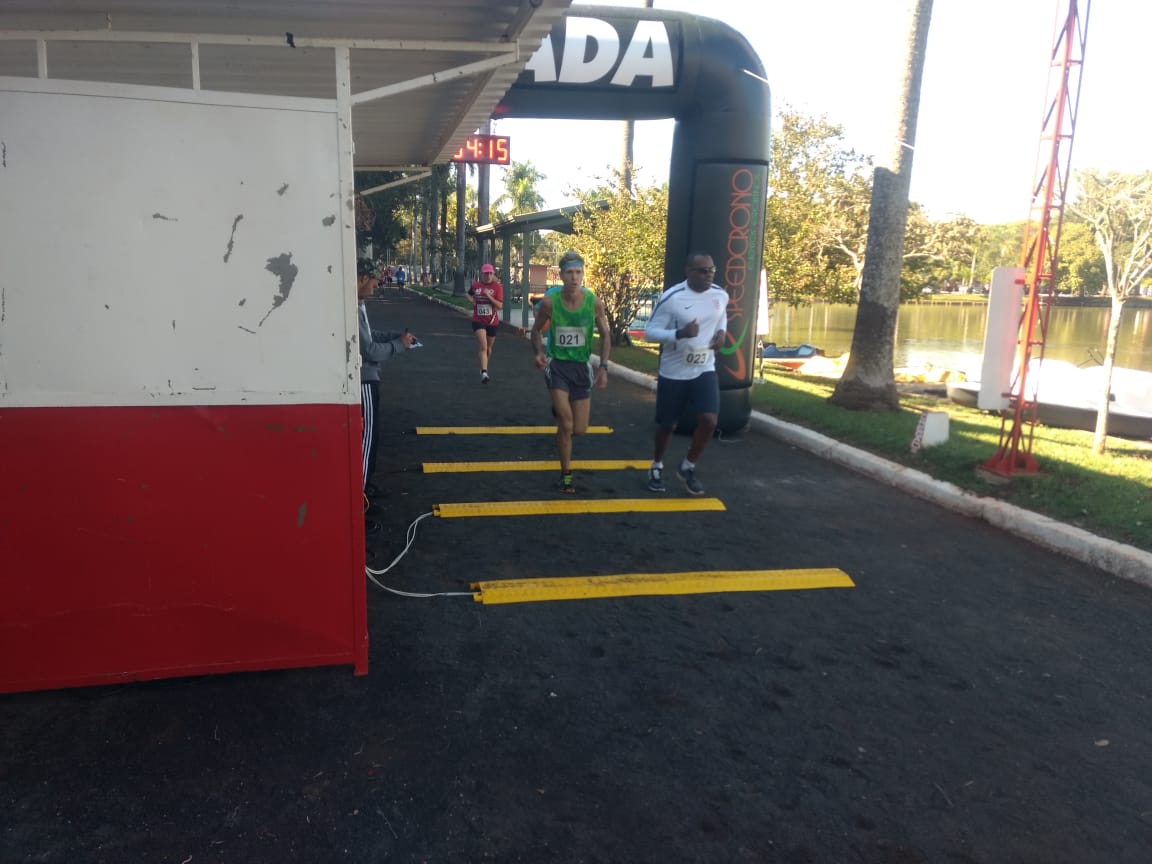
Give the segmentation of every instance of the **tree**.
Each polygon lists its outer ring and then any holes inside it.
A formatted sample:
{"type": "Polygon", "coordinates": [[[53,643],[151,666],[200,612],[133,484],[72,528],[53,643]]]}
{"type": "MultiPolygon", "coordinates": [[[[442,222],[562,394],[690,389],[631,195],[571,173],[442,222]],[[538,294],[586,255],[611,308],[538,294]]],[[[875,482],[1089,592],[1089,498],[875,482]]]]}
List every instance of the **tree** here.
{"type": "Polygon", "coordinates": [[[431,268],[433,285],[446,281],[449,268],[449,260],[456,264],[455,243],[448,226],[449,201],[455,198],[453,181],[458,172],[467,168],[460,163],[453,166],[445,165],[434,166],[439,179],[437,186],[438,196],[436,203],[439,208],[439,214],[436,220],[436,224],[439,231],[438,243],[439,255],[436,264],[431,268]]]}
{"type": "Polygon", "coordinates": [[[851,409],[898,410],[899,401],[894,378],[894,343],[911,176],[920,93],[933,0],[916,0],[911,16],[909,38],[896,133],[889,166],[877,167],[873,180],[867,247],[861,282],[861,293],[848,364],[830,399],[832,403],[851,409]]]}
{"type": "Polygon", "coordinates": [[[396,259],[410,232],[409,216],[418,190],[418,184],[401,182],[406,175],[402,172],[358,172],[355,177],[356,190],[368,189],[392,183],[399,184],[364,197],[364,201],[372,209],[374,216],[371,226],[358,237],[357,244],[359,248],[371,243],[377,255],[390,261],[396,259]]]}
{"type": "MultiPolygon", "coordinates": [[[[530,162],[513,162],[505,173],[505,192],[495,201],[495,207],[501,218],[538,212],[544,205],[544,198],[539,192],[538,183],[547,178],[530,162]]],[[[528,233],[525,240],[522,265],[526,273],[533,256],[532,235],[528,233]]]]}
{"type": "MultiPolygon", "coordinates": [[[[842,145],[842,127],[786,109],[780,115],[772,140],[768,209],[765,228],[765,258],[773,299],[791,302],[823,301],[853,303],[858,301],[866,257],[871,189],[871,161],[842,145]]],[[[909,211],[902,256],[900,293],[903,298],[918,296],[925,284],[967,284],[972,277],[974,256],[982,230],[973,220],[962,216],[943,222],[933,222],[914,204],[909,211]]]]}
{"type": "Polygon", "coordinates": [[[975,260],[970,264],[974,282],[982,285],[990,281],[992,271],[997,267],[1008,266],[1017,266],[1020,262],[1023,239],[1027,222],[1021,221],[982,227],[975,252],[975,260]]]}
{"type": "Polygon", "coordinates": [[[859,300],[862,275],[865,261],[870,203],[872,194],[870,179],[862,173],[841,178],[831,199],[832,211],[819,228],[819,236],[828,260],[840,268],[839,295],[822,298],[840,302],[855,302],[859,300]]]}
{"type": "Polygon", "coordinates": [[[507,215],[513,216],[537,212],[544,206],[544,199],[538,188],[539,183],[546,178],[529,160],[528,162],[513,162],[505,173],[505,192],[496,200],[497,207],[507,215]]]}
{"type": "Polygon", "coordinates": [[[1057,266],[1056,290],[1062,294],[1069,294],[1080,297],[1101,295],[1105,292],[1107,279],[1105,272],[1104,259],[1088,224],[1071,212],[1065,219],[1062,227],[1057,266]]]}
{"type": "Polygon", "coordinates": [[[959,216],[947,221],[933,222],[926,217],[919,205],[912,204],[909,209],[903,256],[904,267],[901,274],[901,299],[909,299],[919,296],[924,286],[956,286],[969,283],[972,278],[975,254],[982,232],[981,226],[966,216],[959,216]]]}
{"type": "Polygon", "coordinates": [[[856,296],[853,272],[845,268],[848,264],[840,238],[849,234],[864,236],[865,222],[863,217],[853,231],[849,226],[853,205],[860,206],[865,214],[869,192],[864,177],[870,161],[843,145],[843,127],[828,122],[825,117],[810,117],[785,107],[780,113],[772,135],[765,223],[764,264],[769,275],[770,293],[775,300],[794,303],[813,300],[854,301],[856,296]]]}
{"type": "Polygon", "coordinates": [[[646,187],[639,185],[634,174],[631,195],[618,179],[611,187],[613,191],[605,198],[602,188],[581,194],[584,210],[573,215],[572,247],[583,256],[586,283],[603,302],[615,345],[628,344],[628,327],[637,314],[646,294],[660,291],[663,275],[668,194],[667,187],[646,187]]]}
{"type": "MultiPolygon", "coordinates": [[[[634,164],[635,121],[630,119],[624,121],[622,137],[621,164],[619,170],[620,183],[629,194],[631,193],[634,164]]],[[[644,8],[653,8],[654,0],[644,0],[644,8]]]]}
{"type": "Polygon", "coordinates": [[[536,233],[533,245],[533,260],[539,263],[547,263],[552,266],[557,262],[559,257],[571,246],[569,236],[559,231],[542,230],[536,233]]]}
{"type": "Polygon", "coordinates": [[[1142,284],[1152,273],[1152,172],[1134,175],[1111,172],[1102,176],[1095,170],[1076,172],[1080,192],[1072,206],[1073,211],[1084,219],[1090,228],[1103,257],[1106,287],[1111,300],[1104,359],[1103,388],[1093,444],[1094,453],[1103,453],[1106,447],[1109,402],[1114,364],[1124,303],[1139,291],[1142,284]]]}

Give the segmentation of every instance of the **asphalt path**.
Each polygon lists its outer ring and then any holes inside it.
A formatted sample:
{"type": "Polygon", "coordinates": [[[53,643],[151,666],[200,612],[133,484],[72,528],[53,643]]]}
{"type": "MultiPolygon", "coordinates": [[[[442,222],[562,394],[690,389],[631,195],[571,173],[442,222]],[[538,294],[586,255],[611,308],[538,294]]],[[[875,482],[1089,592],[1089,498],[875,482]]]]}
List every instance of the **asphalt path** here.
{"type": "MultiPolygon", "coordinates": [[[[482,385],[467,319],[450,309],[393,290],[369,306],[375,326],[414,331],[425,345],[388,365],[382,391],[386,428],[378,469],[385,537],[370,549],[378,570],[408,549],[379,582],[417,598],[369,586],[370,672],[361,678],[342,668],[234,674],[0,697],[0,862],[735,862],[1142,864],[1152,858],[1152,751],[1149,746],[1152,592],[755,431],[713,442],[700,462],[699,476],[724,511],[455,518],[428,516],[441,503],[558,500],[553,472],[423,473],[424,462],[554,459],[552,435],[418,435],[417,426],[541,426],[551,423],[547,395],[524,336],[509,330],[497,339],[490,384],[482,385]],[[471,582],[516,578],[838,567],[853,579],[853,588],[636,597],[484,606],[468,596],[471,582]]],[[[654,394],[617,376],[593,400],[592,421],[614,431],[576,440],[576,459],[648,459],[654,394]]],[[[642,470],[578,472],[579,501],[649,497],[642,470]]],[[[676,436],[668,464],[682,456],[688,441],[676,436]]],[[[664,498],[688,498],[672,476],[664,498]]]]}

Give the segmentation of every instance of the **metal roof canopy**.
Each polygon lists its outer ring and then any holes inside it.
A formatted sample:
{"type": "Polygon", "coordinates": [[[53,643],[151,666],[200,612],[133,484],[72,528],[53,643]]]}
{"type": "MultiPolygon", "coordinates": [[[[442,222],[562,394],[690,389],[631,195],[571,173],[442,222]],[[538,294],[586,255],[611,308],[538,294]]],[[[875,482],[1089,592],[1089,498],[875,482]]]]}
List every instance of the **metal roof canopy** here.
{"type": "MultiPolygon", "coordinates": [[[[575,204],[553,209],[510,217],[495,223],[479,226],[468,233],[481,237],[505,237],[524,233],[529,231],[552,230],[568,234],[573,234],[572,217],[578,213],[587,213],[589,208],[582,204],[575,204]]],[[[607,209],[608,201],[596,201],[591,204],[601,210],[607,209]]]]}
{"type": "Polygon", "coordinates": [[[468,136],[483,123],[572,0],[245,0],[52,0],[5,0],[0,27],[0,75],[177,87],[186,89],[334,99],[338,98],[338,52],[348,49],[356,169],[399,170],[445,163],[468,136]]]}

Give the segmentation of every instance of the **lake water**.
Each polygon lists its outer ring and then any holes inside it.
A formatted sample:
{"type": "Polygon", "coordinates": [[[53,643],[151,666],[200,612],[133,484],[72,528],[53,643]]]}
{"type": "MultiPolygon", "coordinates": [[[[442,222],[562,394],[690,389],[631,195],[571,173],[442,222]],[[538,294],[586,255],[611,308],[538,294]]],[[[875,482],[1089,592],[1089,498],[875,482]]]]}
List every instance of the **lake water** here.
{"type": "MultiPolygon", "coordinates": [[[[898,313],[895,352],[895,367],[921,367],[929,364],[934,367],[960,370],[972,378],[979,378],[987,308],[982,304],[929,303],[901,304],[898,313]]],[[[770,339],[781,346],[808,343],[823,349],[828,356],[838,356],[850,349],[856,314],[855,305],[819,303],[801,307],[773,305],[770,316],[770,339]]],[[[1044,358],[1093,365],[1091,351],[1103,353],[1109,311],[1106,307],[1058,307],[1051,309],[1044,358]]],[[[1116,362],[1117,366],[1152,371],[1152,309],[1129,309],[1124,310],[1116,362]]]]}

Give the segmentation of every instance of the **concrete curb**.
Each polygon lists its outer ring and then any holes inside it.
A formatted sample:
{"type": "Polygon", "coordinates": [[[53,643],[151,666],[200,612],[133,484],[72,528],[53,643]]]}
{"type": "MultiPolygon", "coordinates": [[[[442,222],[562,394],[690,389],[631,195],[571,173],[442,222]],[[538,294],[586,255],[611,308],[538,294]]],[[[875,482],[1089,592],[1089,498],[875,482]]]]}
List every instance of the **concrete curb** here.
{"type": "MultiPolygon", "coordinates": [[[[943,507],[986,522],[1001,530],[1128,580],[1152,587],[1152,554],[1132,546],[1096,536],[1084,530],[997,500],[980,496],[907,467],[844,444],[814,431],[753,411],[750,420],[750,428],[943,507]]],[[[654,377],[620,366],[612,365],[612,375],[654,391],[656,386],[654,377]]]]}

